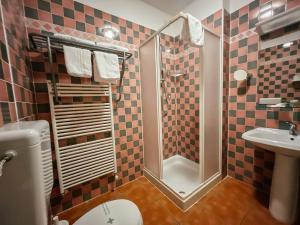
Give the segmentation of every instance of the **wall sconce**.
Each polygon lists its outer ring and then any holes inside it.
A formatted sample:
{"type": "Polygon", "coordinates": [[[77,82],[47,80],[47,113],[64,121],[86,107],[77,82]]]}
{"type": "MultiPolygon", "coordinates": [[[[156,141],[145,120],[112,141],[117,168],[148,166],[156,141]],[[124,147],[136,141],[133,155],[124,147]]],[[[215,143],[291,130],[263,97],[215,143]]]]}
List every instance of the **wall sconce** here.
{"type": "Polygon", "coordinates": [[[241,81],[248,80],[250,77],[246,71],[244,70],[239,69],[241,70],[236,70],[233,75],[235,80],[237,81],[241,81]]]}
{"type": "Polygon", "coordinates": [[[113,27],[110,25],[106,25],[100,28],[98,28],[98,31],[103,34],[103,36],[110,39],[114,39],[118,36],[120,32],[117,28],[113,27]]]}

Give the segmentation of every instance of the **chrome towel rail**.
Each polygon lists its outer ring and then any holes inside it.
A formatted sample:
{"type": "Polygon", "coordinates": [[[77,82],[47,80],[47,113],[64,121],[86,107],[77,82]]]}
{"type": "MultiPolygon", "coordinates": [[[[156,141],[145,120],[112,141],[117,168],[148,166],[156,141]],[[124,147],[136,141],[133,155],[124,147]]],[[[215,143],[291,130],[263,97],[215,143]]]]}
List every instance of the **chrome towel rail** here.
{"type": "MultiPolygon", "coordinates": [[[[30,33],[29,38],[31,45],[31,49],[36,51],[43,52],[48,51],[48,57],[50,64],[53,65],[52,50],[59,51],[63,51],[63,45],[71,46],[79,48],[83,48],[92,51],[100,51],[108,53],[112,53],[118,55],[120,61],[122,66],[120,84],[118,89],[120,93],[121,88],[120,87],[122,83],[122,79],[123,79],[126,67],[125,65],[125,61],[132,57],[132,53],[128,52],[121,51],[116,49],[95,45],[88,44],[60,38],[53,36],[55,35],[49,34],[48,35],[44,34],[30,33]]],[[[55,73],[52,65],[51,67],[51,81],[53,85],[54,97],[54,101],[58,103],[58,92],[56,84],[55,73]]],[[[121,95],[117,98],[117,102],[121,100],[121,95]]]]}

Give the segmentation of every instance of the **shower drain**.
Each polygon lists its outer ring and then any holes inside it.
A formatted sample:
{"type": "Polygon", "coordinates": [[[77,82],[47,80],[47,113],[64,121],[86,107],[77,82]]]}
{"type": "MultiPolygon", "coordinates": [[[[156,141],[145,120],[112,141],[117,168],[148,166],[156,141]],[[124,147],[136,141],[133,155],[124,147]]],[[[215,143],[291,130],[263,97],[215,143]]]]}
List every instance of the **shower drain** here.
{"type": "Polygon", "coordinates": [[[185,191],[179,191],[179,194],[183,194],[181,195],[185,194],[185,191]]]}

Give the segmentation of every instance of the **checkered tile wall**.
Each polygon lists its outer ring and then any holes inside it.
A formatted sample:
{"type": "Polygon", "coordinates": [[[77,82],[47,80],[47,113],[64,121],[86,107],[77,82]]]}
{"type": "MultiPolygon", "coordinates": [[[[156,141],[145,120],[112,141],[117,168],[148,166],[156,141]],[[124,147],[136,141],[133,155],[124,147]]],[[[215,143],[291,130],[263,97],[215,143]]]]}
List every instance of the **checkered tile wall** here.
{"type": "Polygon", "coordinates": [[[199,105],[200,97],[200,53],[199,48],[194,48],[189,46],[185,43],[180,40],[178,45],[179,49],[179,57],[176,62],[177,68],[181,71],[185,72],[185,76],[181,76],[176,79],[177,109],[177,118],[178,140],[178,154],[186,158],[199,163],[199,135],[200,129],[199,122],[201,106],[199,105]]]}
{"type": "Polygon", "coordinates": [[[164,88],[161,88],[163,100],[163,106],[164,110],[163,115],[163,129],[164,159],[166,159],[177,154],[196,162],[199,162],[199,84],[200,80],[199,75],[199,50],[196,57],[194,53],[196,50],[183,43],[178,37],[175,38],[162,34],[161,37],[163,69],[165,74],[166,94],[164,88]],[[183,77],[175,78],[170,75],[179,70],[186,71],[186,75],[183,77]]]}
{"type": "Polygon", "coordinates": [[[202,20],[202,24],[213,31],[214,32],[218,34],[222,34],[222,22],[223,10],[221,9],[216,12],[212,14],[206,18],[202,20]]]}
{"type": "Polygon", "coordinates": [[[258,86],[258,98],[276,98],[280,97],[282,98],[292,100],[290,99],[300,98],[300,89],[294,86],[292,80],[295,75],[300,75],[300,40],[297,40],[289,47],[284,48],[283,45],[276,46],[259,51],[259,55],[258,86]]]}
{"type": "Polygon", "coordinates": [[[160,41],[162,56],[162,64],[163,76],[165,80],[161,87],[162,99],[163,107],[162,118],[163,150],[163,158],[166,159],[177,154],[177,132],[176,117],[177,119],[176,110],[176,85],[174,81],[170,75],[175,71],[176,66],[175,61],[176,61],[175,48],[175,39],[171,36],[164,34],[160,34],[160,41]]]}
{"type": "Polygon", "coordinates": [[[12,122],[19,120],[30,120],[34,119],[35,110],[34,103],[34,98],[32,82],[32,75],[29,64],[28,56],[26,50],[26,46],[27,38],[24,20],[23,5],[22,1],[12,0],[13,1],[1,0],[2,9],[3,15],[1,15],[0,28],[0,43],[1,47],[0,68],[0,126],[5,123],[12,122]]]}
{"type": "MultiPolygon", "coordinates": [[[[76,36],[91,40],[109,42],[129,48],[133,56],[127,63],[128,69],[125,73],[122,89],[122,98],[114,112],[114,119],[117,165],[118,175],[120,179],[116,181],[116,185],[119,186],[142,175],[143,164],[142,143],[141,108],[140,83],[138,51],[138,45],[144,40],[151,35],[153,31],[137,24],[125,20],[114,16],[72,0],[61,1],[39,0],[24,0],[25,7],[26,23],[28,32],[57,32],[76,36]],[[120,31],[120,35],[113,40],[106,39],[103,34],[98,29],[105,24],[109,24],[120,31]]],[[[53,161],[55,169],[55,185],[51,199],[53,212],[56,213],[69,208],[100,194],[110,191],[114,185],[113,178],[109,176],[105,176],[69,189],[65,195],[61,196],[58,189],[58,183],[55,158],[53,153],[53,161]]],[[[45,57],[41,54],[31,52],[31,60],[34,76],[34,83],[37,99],[37,113],[38,119],[45,119],[50,121],[50,116],[48,98],[46,83],[49,78],[50,66],[45,57]]],[[[88,83],[93,82],[89,79],[83,78],[76,78],[69,76],[66,72],[63,54],[59,53],[54,55],[55,62],[54,69],[57,74],[56,81],[67,83],[88,83]]],[[[72,144],[97,138],[97,136],[90,136],[70,140],[66,143],[61,144],[72,144]]],[[[86,99],[74,99],[75,102],[88,100],[86,99]]],[[[114,88],[113,92],[115,98],[116,92],[114,88]]]]}
{"type": "MultiPolygon", "coordinates": [[[[286,109],[282,110],[276,109],[267,109],[256,104],[258,99],[257,88],[259,82],[258,69],[258,51],[259,37],[255,31],[255,25],[258,21],[258,16],[259,6],[265,2],[264,0],[256,0],[234,12],[230,16],[230,54],[229,58],[230,70],[229,82],[228,139],[228,173],[229,175],[254,185],[261,191],[268,193],[270,188],[274,159],[274,155],[270,152],[260,149],[245,141],[241,137],[242,133],[255,127],[287,128],[284,121],[293,121],[299,124],[300,113],[299,109],[286,109]],[[253,76],[247,83],[234,80],[233,73],[238,69],[243,69],[253,76]]],[[[298,0],[288,0],[286,4],[288,8],[294,7],[300,4],[298,0]]]]}

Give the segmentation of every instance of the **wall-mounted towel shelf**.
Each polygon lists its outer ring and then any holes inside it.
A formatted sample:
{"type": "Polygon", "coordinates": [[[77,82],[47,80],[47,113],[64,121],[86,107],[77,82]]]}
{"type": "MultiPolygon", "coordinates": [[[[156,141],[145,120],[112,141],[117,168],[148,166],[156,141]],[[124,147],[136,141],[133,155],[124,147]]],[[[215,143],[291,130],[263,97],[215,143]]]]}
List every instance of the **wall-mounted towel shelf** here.
{"type": "MultiPolygon", "coordinates": [[[[48,56],[50,64],[54,63],[53,62],[52,54],[52,50],[59,51],[63,51],[63,45],[71,46],[79,48],[83,48],[92,51],[100,51],[108,53],[117,54],[122,64],[121,75],[121,79],[119,87],[119,91],[120,93],[120,88],[125,71],[126,67],[125,66],[125,61],[132,57],[132,53],[123,51],[116,49],[85,43],[81,43],[81,42],[64,39],[50,35],[30,33],[29,38],[31,45],[31,49],[36,51],[43,52],[48,51],[48,56]]],[[[51,80],[53,85],[54,97],[54,101],[58,103],[58,91],[55,78],[55,73],[51,65],[51,80]]],[[[119,102],[121,94],[117,100],[119,102]]]]}
{"type": "Polygon", "coordinates": [[[91,51],[99,51],[116,54],[118,55],[120,59],[124,59],[125,58],[125,60],[129,59],[132,55],[132,53],[128,52],[123,53],[125,52],[116,49],[108,48],[110,47],[105,48],[101,46],[87,44],[69,40],[59,38],[52,35],[46,35],[42,34],[30,33],[29,36],[32,46],[32,48],[39,51],[43,51],[48,50],[48,39],[49,39],[51,46],[51,48],[56,50],[63,51],[63,45],[72,46],[74,47],[87,49],[91,51]],[[124,56],[125,53],[125,57],[124,56]]]}

